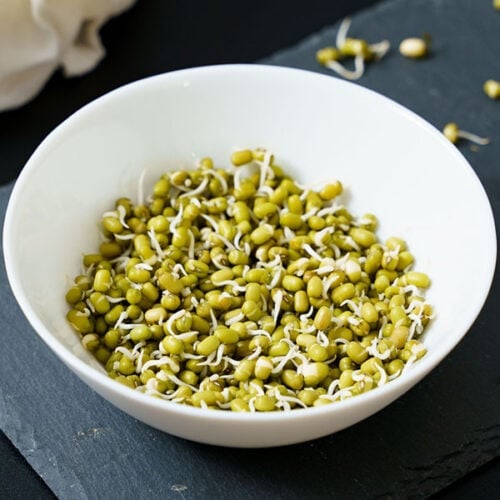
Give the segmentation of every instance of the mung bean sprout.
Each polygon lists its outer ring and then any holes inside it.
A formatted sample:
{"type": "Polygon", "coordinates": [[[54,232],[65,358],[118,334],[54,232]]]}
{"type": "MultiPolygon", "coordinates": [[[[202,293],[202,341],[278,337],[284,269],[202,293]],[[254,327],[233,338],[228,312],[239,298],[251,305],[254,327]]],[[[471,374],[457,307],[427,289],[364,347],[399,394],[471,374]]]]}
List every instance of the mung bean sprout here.
{"type": "Polygon", "coordinates": [[[383,58],[390,48],[390,43],[386,40],[377,43],[369,44],[365,39],[352,38],[347,36],[351,23],[350,18],[345,18],[342,22],[338,30],[336,38],[336,46],[327,46],[317,51],[316,55],[316,59],[318,63],[333,71],[343,77],[350,80],[357,80],[363,76],[366,62],[375,61],[383,58]],[[345,67],[340,61],[346,58],[354,58],[354,69],[351,70],[345,67]]]}

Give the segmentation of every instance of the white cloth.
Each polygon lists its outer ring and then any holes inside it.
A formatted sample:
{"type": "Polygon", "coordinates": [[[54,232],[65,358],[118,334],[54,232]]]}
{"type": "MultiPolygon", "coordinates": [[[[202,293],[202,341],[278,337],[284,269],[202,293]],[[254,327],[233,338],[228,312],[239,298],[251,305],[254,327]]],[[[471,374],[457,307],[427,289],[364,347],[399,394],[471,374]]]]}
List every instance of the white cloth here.
{"type": "Polygon", "coordinates": [[[22,105],[39,92],[54,71],[61,66],[66,77],[80,75],[94,68],[105,53],[99,37],[99,29],[110,17],[118,14],[132,5],[135,0],[0,0],[0,111],[22,105]]]}

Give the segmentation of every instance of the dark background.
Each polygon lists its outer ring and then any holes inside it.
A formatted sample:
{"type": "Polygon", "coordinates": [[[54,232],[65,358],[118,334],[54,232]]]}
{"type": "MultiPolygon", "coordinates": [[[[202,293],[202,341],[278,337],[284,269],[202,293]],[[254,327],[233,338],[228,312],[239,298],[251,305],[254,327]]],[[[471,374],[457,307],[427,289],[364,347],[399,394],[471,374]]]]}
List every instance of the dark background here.
{"type": "MultiPolygon", "coordinates": [[[[261,1],[247,2],[223,1],[204,2],[200,1],[139,0],[133,8],[105,25],[101,33],[107,56],[92,73],[81,77],[66,80],[58,71],[38,96],[23,107],[0,114],[0,183],[4,184],[15,179],[34,149],[53,128],[81,106],[112,89],[134,80],[166,71],[195,66],[225,63],[251,63],[298,42],[305,37],[360,9],[379,3],[375,0],[355,0],[261,1]]],[[[16,499],[53,498],[52,493],[0,431],[0,498],[16,499]]],[[[440,498],[472,498],[480,495],[484,498],[495,498],[500,490],[500,462],[495,460],[459,481],[439,494],[440,498]]]]}

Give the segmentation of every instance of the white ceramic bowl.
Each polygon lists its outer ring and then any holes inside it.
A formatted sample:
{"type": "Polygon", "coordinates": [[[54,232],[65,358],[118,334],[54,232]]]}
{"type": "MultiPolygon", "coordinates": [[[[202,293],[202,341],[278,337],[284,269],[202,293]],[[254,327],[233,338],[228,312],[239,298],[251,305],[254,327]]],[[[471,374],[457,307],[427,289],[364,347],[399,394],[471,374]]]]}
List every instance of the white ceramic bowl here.
{"type": "Polygon", "coordinates": [[[481,184],[466,160],[437,130],[411,112],[387,98],[345,81],[299,70],[253,65],[228,65],[184,70],[153,77],[122,87],[86,106],[56,128],[35,151],[18,179],[9,204],[4,229],[4,251],[9,281],[20,306],[38,334],[65,364],[98,393],[125,412],[163,431],[196,441],[226,446],[253,447],[284,445],[320,437],[352,425],[388,405],[422,379],[457,345],[477,316],[487,296],[494,271],[496,242],[492,210],[481,184]],[[192,165],[198,158],[209,155],[223,166],[234,148],[263,146],[273,151],[281,164],[305,184],[340,178],[349,193],[348,205],[354,214],[375,213],[381,221],[379,236],[397,235],[406,239],[417,260],[417,268],[431,275],[433,283],[427,295],[438,314],[424,336],[428,354],[401,377],[364,395],[323,407],[268,414],[240,414],[199,409],[155,399],[114,383],[83,348],[66,321],[65,293],[69,279],[80,272],[81,253],[94,250],[99,242],[95,223],[119,196],[137,197],[138,177],[147,166],[146,189],[166,169],[192,165]]]}

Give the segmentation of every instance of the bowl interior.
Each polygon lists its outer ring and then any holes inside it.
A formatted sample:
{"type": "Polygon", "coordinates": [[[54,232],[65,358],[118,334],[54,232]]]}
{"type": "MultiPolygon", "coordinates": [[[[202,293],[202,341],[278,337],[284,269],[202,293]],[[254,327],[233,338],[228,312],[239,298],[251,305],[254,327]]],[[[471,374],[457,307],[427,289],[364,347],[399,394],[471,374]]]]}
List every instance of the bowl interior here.
{"type": "Polygon", "coordinates": [[[70,351],[85,363],[98,367],[66,323],[64,294],[73,277],[81,271],[81,254],[95,251],[99,241],[97,225],[100,216],[120,195],[137,199],[140,174],[145,170],[145,193],[163,170],[191,166],[200,158],[209,155],[221,166],[229,165],[229,155],[235,148],[264,147],[274,152],[278,162],[304,184],[315,185],[338,178],[346,188],[345,202],[353,214],[375,213],[380,221],[379,237],[399,236],[405,239],[416,258],[416,269],[430,274],[433,284],[427,295],[438,313],[424,337],[430,356],[421,363],[436,364],[468,330],[483,304],[491,282],[495,259],[496,243],[490,206],[480,182],[460,153],[431,126],[394,102],[353,84],[304,71],[262,66],[221,66],[175,72],[128,85],[86,106],[55,130],[36,151],[20,177],[10,203],[5,228],[5,253],[11,285],[28,318],[46,341],[65,355],[70,351]]]}

